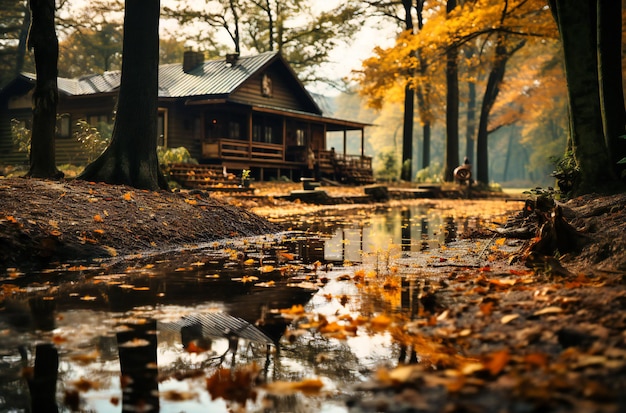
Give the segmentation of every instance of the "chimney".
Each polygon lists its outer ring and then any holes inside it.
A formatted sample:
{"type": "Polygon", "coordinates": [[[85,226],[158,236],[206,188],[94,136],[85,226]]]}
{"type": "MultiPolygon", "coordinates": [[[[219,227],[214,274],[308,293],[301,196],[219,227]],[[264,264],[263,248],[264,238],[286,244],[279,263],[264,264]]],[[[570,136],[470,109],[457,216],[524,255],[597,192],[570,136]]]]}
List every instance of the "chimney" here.
{"type": "Polygon", "coordinates": [[[189,73],[200,66],[204,63],[204,53],[200,51],[195,51],[190,49],[184,50],[183,61],[183,70],[185,73],[189,73]]]}
{"type": "Polygon", "coordinates": [[[236,65],[236,63],[239,57],[239,53],[233,53],[231,54],[226,54],[226,62],[227,66],[231,67],[236,65]]]}

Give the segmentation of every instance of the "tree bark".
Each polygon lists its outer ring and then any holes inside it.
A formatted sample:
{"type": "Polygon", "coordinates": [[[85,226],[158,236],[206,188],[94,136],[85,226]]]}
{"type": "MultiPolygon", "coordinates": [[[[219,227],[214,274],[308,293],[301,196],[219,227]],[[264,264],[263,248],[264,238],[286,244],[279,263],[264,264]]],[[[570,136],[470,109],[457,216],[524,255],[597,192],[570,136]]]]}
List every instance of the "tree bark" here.
{"type": "MultiPolygon", "coordinates": [[[[459,164],[459,130],[458,126],[459,112],[459,98],[458,75],[457,59],[458,55],[458,50],[453,46],[446,52],[446,81],[447,85],[446,108],[446,145],[444,165],[444,181],[449,182],[454,181],[454,170],[459,164]]],[[[447,0],[447,12],[450,13],[456,6],[456,0],[447,0]]]]}
{"type": "Polygon", "coordinates": [[[79,178],[86,180],[100,181],[112,184],[123,184],[146,190],[168,189],[167,184],[159,168],[157,154],[158,67],[159,51],[159,37],[158,33],[160,6],[160,0],[126,0],[125,7],[122,73],[118,102],[118,108],[110,144],[100,157],[87,166],[79,178]]]}
{"type": "MultiPolygon", "coordinates": [[[[405,87],[404,107],[403,128],[402,153],[401,174],[401,179],[405,181],[412,181],[413,139],[414,116],[415,106],[415,92],[412,85],[407,83],[405,87]]],[[[413,0],[402,0],[405,13],[405,27],[407,31],[413,32],[413,20],[411,12],[413,0]]]]}
{"type": "Polygon", "coordinates": [[[626,157],[626,139],[618,139],[625,134],[626,115],[624,102],[621,58],[622,56],[621,29],[622,1],[605,1],[597,0],[598,10],[598,67],[603,126],[611,165],[614,167],[616,176],[626,178],[622,175],[626,172],[626,164],[617,164],[619,160],[626,157]]]}
{"type": "Polygon", "coordinates": [[[571,146],[579,171],[579,177],[574,183],[574,194],[590,193],[606,187],[615,180],[614,169],[610,163],[603,129],[598,74],[597,15],[597,3],[586,0],[554,0],[556,17],[562,43],[569,102],[571,146]]]}
{"type": "Polygon", "coordinates": [[[413,89],[410,85],[406,85],[405,89],[404,108],[403,130],[402,149],[401,179],[405,181],[412,181],[413,136],[413,126],[415,93],[413,89]]]}
{"type": "Polygon", "coordinates": [[[58,56],[58,40],[55,29],[55,5],[54,0],[29,0],[32,21],[28,39],[28,47],[34,50],[36,73],[36,84],[33,93],[33,106],[31,140],[30,157],[30,169],[26,176],[40,178],[50,178],[59,179],[64,175],[56,168],[55,157],[55,139],[56,117],[58,98],[57,72],[58,56]]]}
{"type": "Polygon", "coordinates": [[[468,100],[467,105],[466,128],[466,140],[465,155],[472,163],[474,160],[474,144],[475,140],[474,137],[474,133],[476,125],[476,121],[475,117],[476,113],[476,83],[473,81],[468,81],[468,100]]]}
{"type": "Polygon", "coordinates": [[[488,136],[489,132],[488,125],[490,112],[497,98],[505,74],[507,62],[514,53],[523,47],[525,40],[520,41],[509,49],[505,46],[506,40],[506,36],[500,33],[496,41],[494,63],[489,74],[480,112],[479,123],[476,141],[476,161],[477,181],[487,184],[489,183],[489,174],[488,169],[489,165],[488,152],[488,136]]]}

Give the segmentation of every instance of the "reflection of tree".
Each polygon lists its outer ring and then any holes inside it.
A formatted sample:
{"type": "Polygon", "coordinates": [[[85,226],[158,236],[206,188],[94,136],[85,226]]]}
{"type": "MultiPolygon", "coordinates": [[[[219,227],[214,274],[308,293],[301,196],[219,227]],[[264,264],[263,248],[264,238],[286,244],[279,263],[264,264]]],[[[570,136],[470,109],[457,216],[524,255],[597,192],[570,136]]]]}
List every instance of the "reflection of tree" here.
{"type": "Polygon", "coordinates": [[[293,345],[281,346],[281,357],[277,358],[274,373],[272,377],[275,380],[291,380],[295,379],[293,372],[284,369],[282,365],[289,365],[288,360],[295,359],[311,374],[329,377],[336,383],[351,383],[359,380],[358,373],[363,367],[360,359],[354,354],[346,341],[326,338],[319,334],[315,334],[301,337],[293,345]]]}
{"type": "Polygon", "coordinates": [[[50,413],[59,411],[56,401],[56,387],[58,374],[59,360],[58,352],[54,345],[49,343],[43,343],[36,345],[34,372],[32,377],[28,379],[28,384],[31,396],[31,404],[33,412],[50,413]]]}
{"type": "Polygon", "coordinates": [[[122,412],[133,412],[137,411],[148,412],[159,412],[158,383],[156,320],[139,320],[132,324],[127,324],[128,330],[117,333],[123,396],[122,412]]]}

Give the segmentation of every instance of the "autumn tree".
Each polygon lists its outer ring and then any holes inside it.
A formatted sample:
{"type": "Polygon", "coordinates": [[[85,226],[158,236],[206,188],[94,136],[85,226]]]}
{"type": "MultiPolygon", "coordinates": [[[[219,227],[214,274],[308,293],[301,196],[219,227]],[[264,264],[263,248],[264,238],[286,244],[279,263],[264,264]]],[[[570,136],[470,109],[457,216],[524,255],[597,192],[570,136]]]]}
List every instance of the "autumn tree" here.
{"type": "MultiPolygon", "coordinates": [[[[401,59],[408,63],[401,67],[397,66],[398,61],[388,60],[384,64],[380,54],[383,50],[379,48],[374,50],[379,56],[365,61],[363,66],[364,70],[357,75],[361,88],[360,93],[368,98],[369,105],[374,108],[381,108],[384,101],[391,102],[393,93],[391,87],[396,84],[404,89],[403,96],[404,105],[403,112],[402,137],[402,162],[401,179],[412,181],[413,175],[412,170],[414,146],[414,131],[415,103],[417,99],[417,112],[422,130],[422,167],[428,167],[430,163],[430,148],[432,117],[430,102],[431,98],[430,85],[427,79],[427,63],[419,49],[410,51],[401,59]],[[383,97],[370,94],[373,90],[379,88],[388,90],[383,97]]],[[[410,0],[397,1],[381,0],[368,0],[363,2],[368,6],[365,13],[370,17],[387,20],[394,23],[402,32],[398,37],[397,44],[402,45],[412,36],[424,28],[424,19],[423,14],[425,2],[421,0],[414,1],[410,0]]]]}
{"type": "Polygon", "coordinates": [[[624,134],[624,103],[621,85],[622,70],[621,65],[621,49],[616,46],[621,32],[621,19],[611,18],[611,14],[621,15],[621,2],[570,0],[550,0],[551,10],[558,27],[563,49],[563,58],[567,83],[570,120],[570,140],[569,144],[579,171],[579,177],[574,183],[574,193],[586,193],[609,187],[617,181],[616,164],[617,160],[626,155],[623,144],[618,143],[618,136],[624,134]],[[610,79],[618,84],[609,84],[610,79]]]}
{"type": "Polygon", "coordinates": [[[118,102],[118,107],[110,144],[100,157],[87,166],[79,178],[84,180],[101,181],[113,184],[124,184],[143,189],[154,190],[167,188],[167,184],[159,168],[156,149],[157,143],[158,68],[159,48],[159,26],[160,0],[126,0],[125,5],[122,74],[118,102]]]}
{"type": "MultiPolygon", "coordinates": [[[[444,180],[448,182],[454,181],[454,170],[459,164],[459,95],[458,72],[457,60],[458,54],[458,45],[453,43],[447,46],[445,54],[446,68],[445,67],[447,92],[446,93],[446,148],[444,160],[444,180]]],[[[446,7],[446,13],[448,17],[457,6],[456,0],[447,0],[446,7]]]]}
{"type": "Polygon", "coordinates": [[[30,157],[30,168],[26,176],[40,178],[60,178],[64,174],[57,169],[55,161],[55,134],[58,97],[57,75],[58,49],[58,41],[55,28],[55,0],[30,0],[29,4],[30,8],[32,21],[28,38],[28,46],[34,53],[36,70],[36,82],[32,97],[33,105],[30,157]]]}
{"type": "Polygon", "coordinates": [[[107,23],[96,28],[79,28],[67,37],[60,45],[60,54],[59,71],[61,76],[70,78],[92,73],[101,73],[112,70],[119,70],[121,65],[122,43],[122,33],[120,25],[107,23]]]}

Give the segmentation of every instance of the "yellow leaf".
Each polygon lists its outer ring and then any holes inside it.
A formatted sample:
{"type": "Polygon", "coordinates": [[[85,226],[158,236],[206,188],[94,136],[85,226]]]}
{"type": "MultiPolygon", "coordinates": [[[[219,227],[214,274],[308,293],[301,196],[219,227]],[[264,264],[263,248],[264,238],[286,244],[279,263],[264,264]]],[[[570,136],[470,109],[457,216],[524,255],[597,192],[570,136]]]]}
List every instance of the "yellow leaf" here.
{"type": "Polygon", "coordinates": [[[244,264],[249,266],[254,264],[254,259],[248,259],[244,261],[244,264]]]}
{"type": "Polygon", "coordinates": [[[495,241],[495,244],[499,246],[503,246],[505,244],[506,240],[506,238],[500,238],[495,241]]]}
{"type": "Polygon", "coordinates": [[[549,314],[556,314],[561,313],[564,311],[559,307],[553,306],[551,307],[547,307],[537,311],[533,314],[533,316],[537,316],[549,314]]]}
{"type": "Polygon", "coordinates": [[[273,266],[269,265],[265,265],[265,266],[260,267],[260,272],[265,273],[271,272],[274,271],[275,268],[273,266]]]}
{"type": "Polygon", "coordinates": [[[197,203],[197,201],[192,199],[185,199],[186,200],[184,201],[190,205],[196,205],[197,203]]]}
{"type": "Polygon", "coordinates": [[[519,317],[519,315],[517,314],[508,314],[510,315],[506,315],[501,318],[501,322],[502,324],[506,324],[519,317]]]}
{"type": "Polygon", "coordinates": [[[320,392],[323,387],[323,382],[318,379],[306,379],[299,382],[294,382],[278,381],[270,383],[265,386],[266,390],[270,393],[284,395],[292,394],[296,392],[301,392],[307,394],[315,394],[320,392]]]}
{"type": "Polygon", "coordinates": [[[107,250],[107,251],[111,257],[116,257],[118,255],[116,249],[112,247],[108,246],[103,246],[103,248],[107,250]]]}

